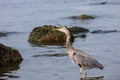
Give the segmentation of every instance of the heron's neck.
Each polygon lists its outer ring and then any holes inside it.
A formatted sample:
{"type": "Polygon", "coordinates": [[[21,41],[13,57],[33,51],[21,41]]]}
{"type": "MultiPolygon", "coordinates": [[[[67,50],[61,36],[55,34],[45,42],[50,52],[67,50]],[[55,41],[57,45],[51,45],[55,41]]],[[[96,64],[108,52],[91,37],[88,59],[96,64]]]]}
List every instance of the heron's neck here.
{"type": "Polygon", "coordinates": [[[71,38],[70,32],[68,31],[66,35],[67,39],[66,40],[66,47],[69,55],[73,50],[73,48],[70,40],[71,38]]]}

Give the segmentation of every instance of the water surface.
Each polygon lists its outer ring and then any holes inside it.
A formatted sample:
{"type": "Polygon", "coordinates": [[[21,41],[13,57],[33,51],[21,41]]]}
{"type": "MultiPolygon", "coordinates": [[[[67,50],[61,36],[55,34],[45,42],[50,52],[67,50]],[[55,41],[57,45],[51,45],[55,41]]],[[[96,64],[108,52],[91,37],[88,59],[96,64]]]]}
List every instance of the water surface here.
{"type": "MultiPolygon", "coordinates": [[[[47,24],[53,24],[57,22],[58,23],[65,25],[69,27],[74,26],[79,26],[87,28],[91,31],[96,30],[116,30],[120,31],[120,14],[119,16],[120,10],[120,0],[99,0],[101,1],[95,0],[74,0],[76,1],[70,0],[9,0],[1,0],[0,3],[0,32],[12,32],[12,34],[9,34],[5,37],[0,37],[0,43],[10,46],[19,50],[21,54],[24,59],[20,65],[18,66],[6,68],[2,70],[0,70],[2,73],[0,73],[0,78],[2,79],[15,80],[79,80],[81,79],[79,73],[79,67],[72,63],[71,61],[66,54],[66,51],[65,46],[56,46],[58,45],[52,46],[46,45],[36,46],[29,44],[27,40],[29,34],[32,30],[35,27],[47,24]],[[83,13],[95,16],[96,18],[92,20],[72,20],[67,17],[83,14],[83,13]],[[106,2],[106,4],[98,4],[102,2],[106,2]],[[49,54],[51,55],[53,56],[49,56],[49,54]],[[60,56],[56,56],[56,54],[58,55],[60,56]]],[[[82,79],[93,79],[93,80],[97,79],[110,80],[119,80],[120,78],[120,53],[119,55],[120,49],[119,50],[120,44],[120,33],[97,34],[95,34],[87,33],[87,37],[84,39],[79,38],[79,37],[75,39],[75,41],[73,44],[74,47],[83,51],[94,57],[103,64],[105,68],[104,69],[103,71],[95,69],[89,70],[88,69],[88,74],[86,78],[83,75],[82,79]]]]}

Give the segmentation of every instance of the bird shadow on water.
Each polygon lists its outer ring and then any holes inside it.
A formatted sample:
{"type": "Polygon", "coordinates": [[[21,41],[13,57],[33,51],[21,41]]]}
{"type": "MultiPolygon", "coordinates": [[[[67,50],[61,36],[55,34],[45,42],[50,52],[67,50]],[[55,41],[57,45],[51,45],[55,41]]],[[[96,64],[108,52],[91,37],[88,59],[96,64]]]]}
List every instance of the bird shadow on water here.
{"type": "Polygon", "coordinates": [[[89,77],[85,76],[85,77],[80,76],[80,80],[104,80],[104,76],[98,76],[92,77],[94,76],[89,77]]]}

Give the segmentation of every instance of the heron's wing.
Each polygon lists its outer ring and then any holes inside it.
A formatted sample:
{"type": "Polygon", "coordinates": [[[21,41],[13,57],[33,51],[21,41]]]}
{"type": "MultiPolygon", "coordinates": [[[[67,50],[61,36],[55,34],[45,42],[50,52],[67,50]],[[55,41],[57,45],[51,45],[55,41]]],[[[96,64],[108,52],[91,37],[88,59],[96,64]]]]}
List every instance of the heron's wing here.
{"type": "Polygon", "coordinates": [[[80,65],[85,67],[88,68],[98,68],[103,69],[102,63],[101,65],[97,60],[93,58],[89,55],[79,50],[75,50],[73,57],[73,59],[75,62],[75,63],[79,65],[80,63],[80,65]]]}

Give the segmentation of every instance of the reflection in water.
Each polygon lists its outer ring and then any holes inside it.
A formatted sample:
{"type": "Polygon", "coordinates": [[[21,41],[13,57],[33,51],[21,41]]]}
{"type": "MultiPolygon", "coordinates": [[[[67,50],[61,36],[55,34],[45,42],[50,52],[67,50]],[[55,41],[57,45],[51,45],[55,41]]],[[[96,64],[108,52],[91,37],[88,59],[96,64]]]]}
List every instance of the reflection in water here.
{"type": "Polygon", "coordinates": [[[64,46],[65,44],[66,43],[60,42],[43,42],[37,43],[39,42],[33,42],[31,43],[29,42],[30,45],[35,47],[36,46],[48,46],[46,45],[53,46],[64,46]]]}
{"type": "Polygon", "coordinates": [[[43,57],[60,57],[67,56],[67,54],[60,53],[58,54],[47,54],[35,55],[31,56],[34,58],[43,57]]]}
{"type": "Polygon", "coordinates": [[[82,78],[81,76],[80,80],[103,80],[104,78],[104,76],[91,77],[86,77],[88,76],[82,78]]]}
{"type": "Polygon", "coordinates": [[[4,67],[0,68],[0,80],[5,80],[9,78],[19,78],[19,76],[14,75],[10,72],[12,71],[20,69],[19,68],[19,66],[11,66],[7,67],[4,67]]]}

